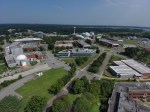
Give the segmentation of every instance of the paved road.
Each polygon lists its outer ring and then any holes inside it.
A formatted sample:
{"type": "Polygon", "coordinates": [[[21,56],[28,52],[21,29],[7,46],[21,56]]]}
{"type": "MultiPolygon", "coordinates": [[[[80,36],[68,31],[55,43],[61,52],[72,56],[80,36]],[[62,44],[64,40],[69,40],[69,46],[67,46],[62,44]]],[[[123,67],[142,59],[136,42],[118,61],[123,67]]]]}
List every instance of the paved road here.
{"type": "Polygon", "coordinates": [[[18,75],[22,75],[22,77],[23,77],[27,76],[36,72],[42,71],[50,69],[50,67],[46,64],[42,64],[44,65],[40,65],[34,66],[34,68],[26,71],[15,74],[12,76],[8,76],[0,79],[0,83],[1,83],[6,80],[9,80],[16,79],[20,76],[18,75]]]}
{"type": "Polygon", "coordinates": [[[0,90],[0,100],[1,100],[5,97],[11,95],[15,95],[19,97],[20,98],[22,97],[14,91],[24,85],[24,83],[25,83],[33,79],[34,75],[30,75],[28,76],[27,76],[21,79],[10,85],[9,86],[4,88],[0,90]]]}
{"type": "Polygon", "coordinates": [[[102,64],[98,73],[99,77],[99,81],[101,79],[104,71],[112,55],[112,53],[110,52],[108,52],[105,59],[104,60],[102,64]]]}

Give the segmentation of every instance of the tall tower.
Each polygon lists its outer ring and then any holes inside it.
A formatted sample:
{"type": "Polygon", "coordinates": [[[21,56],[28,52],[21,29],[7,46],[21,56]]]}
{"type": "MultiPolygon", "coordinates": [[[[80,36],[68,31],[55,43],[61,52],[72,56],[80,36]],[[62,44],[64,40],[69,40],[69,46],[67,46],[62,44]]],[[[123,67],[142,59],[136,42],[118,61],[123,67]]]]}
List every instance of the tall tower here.
{"type": "Polygon", "coordinates": [[[74,27],[74,34],[75,36],[76,27],[74,27]]]}

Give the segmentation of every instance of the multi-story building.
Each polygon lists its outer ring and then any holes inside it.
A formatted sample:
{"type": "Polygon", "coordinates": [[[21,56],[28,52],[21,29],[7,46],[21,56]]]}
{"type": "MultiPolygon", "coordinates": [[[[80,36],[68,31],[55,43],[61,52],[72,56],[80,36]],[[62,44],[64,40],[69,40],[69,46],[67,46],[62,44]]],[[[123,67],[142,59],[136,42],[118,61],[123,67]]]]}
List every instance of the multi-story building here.
{"type": "Polygon", "coordinates": [[[150,84],[148,83],[131,82],[120,82],[115,84],[114,89],[108,103],[109,103],[109,107],[107,112],[150,112],[150,104],[148,103],[150,98],[150,84]]]}

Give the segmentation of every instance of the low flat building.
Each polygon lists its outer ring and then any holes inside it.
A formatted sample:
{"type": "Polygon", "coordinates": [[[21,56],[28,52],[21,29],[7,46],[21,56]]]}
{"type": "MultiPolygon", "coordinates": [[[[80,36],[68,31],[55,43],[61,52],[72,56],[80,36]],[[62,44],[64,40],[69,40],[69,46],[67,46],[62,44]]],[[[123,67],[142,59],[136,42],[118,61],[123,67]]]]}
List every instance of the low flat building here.
{"type": "Polygon", "coordinates": [[[143,76],[131,68],[125,65],[120,65],[122,66],[111,66],[109,67],[109,71],[119,77],[124,78],[131,78],[135,77],[139,77],[143,76]]]}
{"type": "Polygon", "coordinates": [[[133,69],[144,76],[150,76],[150,68],[134,60],[122,60],[123,64],[124,62],[125,64],[133,69]]]}
{"type": "Polygon", "coordinates": [[[120,45],[124,48],[130,48],[128,47],[132,48],[131,47],[133,48],[138,47],[136,45],[132,44],[122,44],[120,45]]]}
{"type": "Polygon", "coordinates": [[[134,60],[123,60],[119,61],[114,61],[113,64],[115,66],[109,66],[109,71],[114,75],[122,78],[126,78],[141,77],[145,77],[145,78],[149,76],[150,76],[150,68],[134,60]]]}
{"type": "Polygon", "coordinates": [[[109,106],[109,107],[107,112],[150,112],[150,105],[139,100],[140,99],[146,100],[150,98],[150,87],[149,83],[130,82],[119,82],[115,83],[113,92],[112,93],[111,97],[108,102],[109,106]]]}
{"type": "Polygon", "coordinates": [[[64,47],[70,49],[74,48],[73,47],[73,43],[72,45],[73,42],[78,42],[78,40],[66,40],[62,41],[56,41],[54,46],[57,48],[58,47],[64,47]]]}
{"type": "Polygon", "coordinates": [[[96,51],[97,50],[89,49],[78,48],[74,49],[60,51],[58,54],[57,53],[58,57],[64,57],[68,58],[71,57],[91,57],[95,55],[96,51]]]}
{"type": "Polygon", "coordinates": [[[102,44],[105,44],[106,46],[113,47],[118,47],[119,45],[119,44],[106,39],[101,39],[98,41],[102,44]]]}
{"type": "Polygon", "coordinates": [[[92,46],[90,45],[84,41],[82,40],[81,40],[77,42],[83,47],[81,48],[90,48],[92,46]]]}

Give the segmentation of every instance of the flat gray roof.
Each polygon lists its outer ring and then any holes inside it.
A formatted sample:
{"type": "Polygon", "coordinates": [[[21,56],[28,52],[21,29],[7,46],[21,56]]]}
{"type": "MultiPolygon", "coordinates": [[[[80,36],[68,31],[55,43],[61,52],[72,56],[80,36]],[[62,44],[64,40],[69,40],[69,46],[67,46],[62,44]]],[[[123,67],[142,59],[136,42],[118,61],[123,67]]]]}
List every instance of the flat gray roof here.
{"type": "Polygon", "coordinates": [[[140,77],[138,76],[142,76],[142,75],[131,68],[126,65],[122,65],[120,66],[110,66],[110,68],[118,74],[122,76],[125,75],[134,75],[140,77]]]}
{"type": "Polygon", "coordinates": [[[133,69],[137,71],[142,74],[145,73],[150,73],[150,68],[134,60],[122,60],[123,64],[124,63],[133,69]]]}
{"type": "Polygon", "coordinates": [[[80,40],[79,43],[80,44],[83,46],[88,47],[92,46],[90,45],[84,41],[82,40],[80,40]]]}
{"type": "Polygon", "coordinates": [[[100,39],[99,41],[107,43],[113,45],[120,45],[117,43],[111,42],[110,40],[104,39],[100,39]]]}
{"type": "Polygon", "coordinates": [[[38,41],[43,39],[40,38],[21,38],[23,39],[19,39],[13,40],[16,42],[17,42],[30,41],[38,41]]]}

